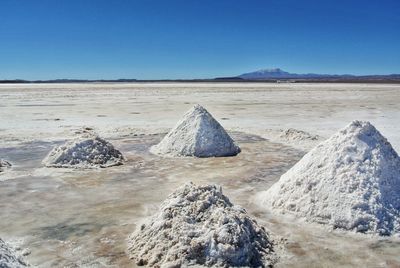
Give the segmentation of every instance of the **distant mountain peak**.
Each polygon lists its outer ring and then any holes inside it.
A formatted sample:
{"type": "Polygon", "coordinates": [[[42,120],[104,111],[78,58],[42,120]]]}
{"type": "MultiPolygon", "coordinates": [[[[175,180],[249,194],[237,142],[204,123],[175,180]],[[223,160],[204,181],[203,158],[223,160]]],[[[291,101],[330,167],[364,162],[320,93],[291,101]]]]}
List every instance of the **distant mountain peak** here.
{"type": "Polygon", "coordinates": [[[265,69],[261,69],[253,72],[247,73],[245,73],[239,76],[240,78],[247,79],[259,79],[278,78],[287,77],[293,75],[279,68],[267,68],[265,69]]]}
{"type": "Polygon", "coordinates": [[[282,69],[278,68],[268,68],[264,69],[261,69],[255,72],[271,73],[278,73],[285,72],[282,69]]]}
{"type": "Polygon", "coordinates": [[[317,79],[319,80],[323,79],[338,80],[354,80],[359,81],[363,79],[366,80],[389,80],[393,81],[399,79],[400,79],[400,74],[382,75],[363,75],[339,74],[324,74],[308,73],[302,74],[286,72],[279,68],[267,68],[251,72],[242,74],[236,77],[245,80],[263,80],[296,79],[302,80],[313,79],[317,79]]]}
{"type": "Polygon", "coordinates": [[[342,75],[322,74],[308,73],[304,74],[292,73],[281,70],[283,69],[277,68],[265,68],[267,69],[262,69],[257,71],[246,73],[240,75],[237,77],[247,80],[253,80],[276,79],[308,79],[315,78],[313,79],[330,78],[352,78],[356,76],[350,75],[342,75]]]}

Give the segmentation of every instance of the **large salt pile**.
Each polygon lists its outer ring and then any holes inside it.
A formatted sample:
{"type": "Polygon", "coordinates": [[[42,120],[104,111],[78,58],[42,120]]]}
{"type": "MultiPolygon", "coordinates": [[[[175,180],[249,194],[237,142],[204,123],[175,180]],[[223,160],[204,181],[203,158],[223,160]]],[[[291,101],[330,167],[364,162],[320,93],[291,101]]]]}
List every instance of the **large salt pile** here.
{"type": "Polygon", "coordinates": [[[157,154],[171,156],[185,156],[208,157],[233,156],[239,153],[240,149],[234,142],[224,129],[212,116],[206,109],[199,105],[196,105],[188,111],[178,123],[164,138],[160,143],[151,148],[151,152],[157,154]]]}
{"type": "Polygon", "coordinates": [[[53,149],[43,161],[44,164],[49,167],[75,167],[79,168],[108,167],[122,164],[124,159],[120,151],[116,150],[112,144],[97,136],[89,133],[87,133],[76,139],[68,142],[61,146],[53,149]]]}
{"type": "Polygon", "coordinates": [[[287,172],[267,191],[261,194],[264,204],[280,211],[290,211],[311,221],[328,224],[334,227],[366,233],[374,233],[382,235],[390,235],[400,232],[400,158],[386,139],[368,122],[354,121],[329,139],[320,144],[308,153],[294,166],[287,172]]]}
{"type": "Polygon", "coordinates": [[[0,267],[3,268],[14,268],[25,267],[28,265],[20,258],[22,257],[18,257],[12,249],[0,238],[0,267]]]}
{"type": "Polygon", "coordinates": [[[185,185],[174,192],[162,204],[159,212],[151,218],[147,224],[143,224],[129,239],[129,252],[138,265],[144,265],[158,267],[178,267],[190,265],[196,265],[222,267],[233,267],[243,266],[258,267],[271,266],[276,260],[272,243],[265,229],[257,224],[254,220],[249,217],[244,209],[233,205],[223,193],[221,188],[213,185],[197,186],[191,183],[185,185]]]}
{"type": "Polygon", "coordinates": [[[6,169],[11,167],[11,163],[10,163],[7,161],[3,159],[0,159],[0,172],[2,172],[6,169]]]}

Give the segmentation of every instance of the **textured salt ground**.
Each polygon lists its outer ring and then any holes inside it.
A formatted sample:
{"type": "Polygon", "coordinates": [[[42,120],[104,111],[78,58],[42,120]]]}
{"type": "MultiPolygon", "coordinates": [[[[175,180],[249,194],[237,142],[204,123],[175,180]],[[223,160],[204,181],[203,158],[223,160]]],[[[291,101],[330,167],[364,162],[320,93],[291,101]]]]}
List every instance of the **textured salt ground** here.
{"type": "Polygon", "coordinates": [[[11,163],[3,159],[0,159],[0,172],[2,172],[11,167],[12,166],[11,163]]]}
{"type": "Polygon", "coordinates": [[[83,84],[33,85],[24,84],[12,85],[0,85],[0,99],[4,100],[2,103],[0,129],[0,144],[6,144],[45,139],[72,139],[69,129],[85,124],[94,127],[100,131],[101,136],[108,137],[108,133],[118,127],[126,127],[143,128],[150,132],[157,128],[171,128],[183,112],[195,103],[204,103],[217,119],[226,117],[230,120],[221,121],[226,129],[240,126],[245,131],[251,128],[260,129],[296,128],[328,137],[347,122],[356,118],[373,121],[391,141],[396,150],[400,151],[400,140],[397,133],[400,133],[400,108],[398,104],[400,100],[399,85],[379,84],[314,84],[294,83],[286,85],[269,83],[186,83],[161,83],[101,84],[91,85],[83,84]],[[61,121],[34,121],[42,118],[47,119],[59,118],[61,121]],[[107,114],[107,118],[97,118],[97,114],[107,114]]]}
{"type": "Polygon", "coordinates": [[[278,144],[272,144],[266,147],[261,145],[270,143],[258,137],[240,133],[231,133],[247,149],[245,154],[232,158],[179,158],[180,165],[176,165],[176,159],[160,158],[149,153],[148,148],[162,139],[162,135],[140,136],[133,136],[128,139],[112,140],[125,154],[127,159],[126,165],[104,169],[75,170],[67,169],[47,169],[41,167],[41,160],[55,143],[37,142],[14,148],[0,148],[0,153],[6,152],[21,173],[36,169],[32,174],[18,179],[5,182],[0,189],[0,205],[5,214],[0,224],[0,235],[5,234],[14,238],[24,238],[24,247],[29,247],[33,250],[27,260],[32,264],[41,264],[41,267],[72,267],[79,265],[98,267],[110,266],[123,267],[132,267],[132,263],[126,255],[126,238],[135,228],[137,221],[154,213],[167,194],[189,179],[199,184],[218,182],[225,187],[227,193],[234,193],[235,200],[239,200],[241,204],[246,204],[250,190],[263,182],[261,178],[256,178],[256,169],[251,165],[267,160],[258,153],[272,154],[276,150],[278,154],[267,156],[268,162],[262,166],[269,165],[271,174],[279,174],[281,169],[287,166],[288,156],[293,157],[298,153],[288,148],[283,148],[278,144]],[[25,150],[30,152],[30,161],[25,162],[25,150]],[[133,166],[139,160],[145,164],[139,168],[133,166]],[[256,157],[248,158],[255,150],[258,152],[256,157]],[[250,187],[242,187],[244,182],[250,187]],[[17,209],[18,213],[11,213],[17,209]]]}
{"type": "Polygon", "coordinates": [[[53,169],[43,168],[41,161],[54,146],[63,143],[38,141],[0,148],[0,155],[7,155],[7,159],[14,164],[10,174],[16,169],[22,176],[1,183],[0,192],[0,207],[3,214],[0,224],[0,237],[10,239],[23,238],[22,248],[31,248],[31,254],[24,258],[32,265],[40,264],[41,267],[135,267],[126,253],[126,237],[135,229],[140,220],[156,213],[161,202],[178,187],[189,180],[199,184],[217,183],[223,186],[224,191],[231,201],[246,208],[249,214],[255,217],[259,225],[267,227],[273,233],[285,238],[284,250],[278,254],[280,258],[275,267],[313,267],[317,264],[327,267],[396,267],[400,265],[400,241],[387,237],[373,238],[350,233],[330,232],[318,225],[304,224],[297,219],[268,213],[249,202],[249,198],[255,195],[259,190],[268,188],[286,171],[302,157],[305,153],[278,143],[273,143],[258,136],[236,132],[229,132],[232,138],[240,144],[243,150],[238,156],[225,158],[160,158],[149,153],[149,147],[159,142],[164,135],[142,135],[140,130],[133,130],[131,135],[120,138],[107,138],[128,158],[125,165],[101,169],[53,169]],[[144,163],[138,167],[134,164],[139,161],[144,163]]]}
{"type": "Polygon", "coordinates": [[[43,161],[44,165],[48,167],[79,168],[91,168],[100,167],[102,168],[114,166],[122,164],[124,159],[120,151],[116,150],[113,145],[100,137],[91,133],[83,133],[80,137],[70,141],[67,141],[64,145],[54,148],[43,161]]]}
{"type": "Polygon", "coordinates": [[[18,255],[14,249],[12,248],[0,238],[0,267],[3,268],[15,268],[26,267],[28,266],[26,262],[22,259],[22,257],[18,255]]]}
{"type": "Polygon", "coordinates": [[[281,177],[279,181],[264,193],[260,193],[260,199],[266,208],[271,207],[282,212],[287,211],[292,212],[308,220],[327,224],[333,227],[365,233],[373,233],[383,235],[399,234],[400,230],[400,158],[386,139],[368,122],[353,121],[352,123],[309,152],[293,167],[281,177]]]}
{"type": "Polygon", "coordinates": [[[208,157],[234,156],[240,153],[240,149],[235,143],[225,130],[212,116],[207,110],[200,105],[196,104],[195,106],[185,113],[180,121],[176,125],[163,139],[160,143],[151,148],[151,152],[156,154],[175,157],[184,156],[208,157]]]}
{"type": "Polygon", "coordinates": [[[259,226],[256,221],[249,216],[243,208],[233,205],[227,197],[222,193],[222,189],[218,186],[212,185],[197,186],[189,182],[178,189],[167,198],[160,206],[160,211],[145,223],[131,236],[128,250],[137,264],[153,267],[178,267],[190,265],[197,265],[217,267],[259,267],[272,266],[276,261],[272,242],[264,227],[259,226]]]}

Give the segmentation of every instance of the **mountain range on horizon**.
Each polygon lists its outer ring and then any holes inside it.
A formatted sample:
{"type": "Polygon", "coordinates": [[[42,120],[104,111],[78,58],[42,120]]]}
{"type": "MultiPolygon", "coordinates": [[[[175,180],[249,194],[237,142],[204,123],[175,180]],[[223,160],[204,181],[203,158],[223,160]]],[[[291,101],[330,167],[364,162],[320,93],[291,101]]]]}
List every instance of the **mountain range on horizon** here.
{"type": "Polygon", "coordinates": [[[36,80],[12,79],[0,79],[0,83],[69,83],[92,82],[112,82],[119,83],[142,82],[172,81],[183,82],[187,81],[190,82],[201,82],[214,81],[218,82],[222,81],[243,82],[249,81],[262,82],[262,81],[269,82],[273,82],[281,80],[287,80],[291,82],[354,82],[358,83],[363,82],[371,82],[400,83],[400,74],[374,75],[363,75],[341,74],[327,74],[307,73],[303,74],[287,72],[279,68],[269,68],[241,74],[236,76],[226,77],[203,78],[185,79],[138,79],[134,78],[112,79],[72,79],[68,78],[64,79],[36,80]]]}
{"type": "Polygon", "coordinates": [[[325,79],[323,78],[330,79],[335,78],[340,79],[363,78],[400,78],[400,74],[376,75],[363,75],[341,74],[326,74],[308,73],[304,74],[292,73],[285,71],[279,68],[271,68],[267,69],[263,69],[238,75],[237,78],[248,80],[255,80],[278,79],[325,79]]]}

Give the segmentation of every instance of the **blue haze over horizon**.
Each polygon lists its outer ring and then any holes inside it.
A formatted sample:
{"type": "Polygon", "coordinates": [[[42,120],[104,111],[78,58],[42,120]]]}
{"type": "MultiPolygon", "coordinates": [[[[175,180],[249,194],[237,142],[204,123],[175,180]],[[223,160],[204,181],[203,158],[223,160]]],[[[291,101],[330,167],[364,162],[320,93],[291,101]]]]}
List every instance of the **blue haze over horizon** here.
{"type": "Polygon", "coordinates": [[[314,0],[304,1],[285,0],[247,1],[208,0],[198,1],[170,0],[172,1],[84,0],[57,1],[1,0],[0,5],[0,79],[25,79],[32,80],[66,78],[73,79],[113,79],[126,78],[149,79],[183,79],[231,76],[266,68],[278,68],[294,73],[347,74],[359,75],[400,73],[400,0],[364,1],[355,0],[321,1],[314,0]]]}

